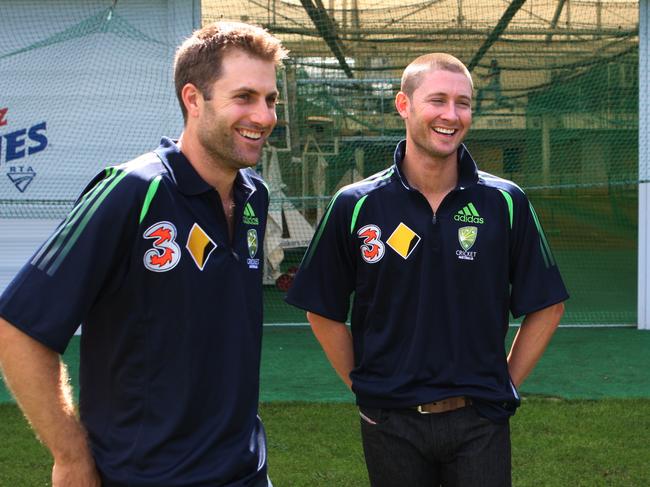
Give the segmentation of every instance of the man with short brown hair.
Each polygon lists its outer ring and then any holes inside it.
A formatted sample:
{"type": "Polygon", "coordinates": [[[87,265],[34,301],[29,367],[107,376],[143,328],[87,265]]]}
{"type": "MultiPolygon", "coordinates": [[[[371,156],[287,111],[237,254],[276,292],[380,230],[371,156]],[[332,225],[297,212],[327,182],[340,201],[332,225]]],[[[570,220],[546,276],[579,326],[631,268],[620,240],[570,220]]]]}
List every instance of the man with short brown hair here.
{"type": "Polygon", "coordinates": [[[253,169],[276,122],[276,67],[287,54],[278,40],[259,27],[225,22],[203,27],[182,45],[176,57],[176,90],[186,123],[179,141],[164,138],[157,149],[124,164],[107,168],[87,186],[71,213],[22,269],[0,298],[0,360],[5,380],[37,434],[53,455],[53,487],[196,486],[268,487],[265,432],[257,413],[261,346],[263,246],[269,194],[253,169]],[[59,358],[79,324],[83,323],[80,369],[80,420],[76,415],[65,367],[59,358]]]}
{"type": "Polygon", "coordinates": [[[534,210],[523,191],[513,183],[478,170],[463,141],[471,125],[473,88],[470,73],[458,59],[440,52],[419,57],[406,68],[395,104],[406,125],[406,139],[397,144],[392,167],[341,190],[334,196],[316,232],[287,297],[288,302],[306,310],[312,329],[337,373],[356,395],[367,467],[372,487],[508,487],[511,482],[509,419],[520,403],[517,389],[535,366],[559,323],[567,294],[555,261],[534,210]],[[506,360],[505,344],[509,313],[525,317],[506,360]],[[352,292],[351,330],[346,324],[352,292]]]}

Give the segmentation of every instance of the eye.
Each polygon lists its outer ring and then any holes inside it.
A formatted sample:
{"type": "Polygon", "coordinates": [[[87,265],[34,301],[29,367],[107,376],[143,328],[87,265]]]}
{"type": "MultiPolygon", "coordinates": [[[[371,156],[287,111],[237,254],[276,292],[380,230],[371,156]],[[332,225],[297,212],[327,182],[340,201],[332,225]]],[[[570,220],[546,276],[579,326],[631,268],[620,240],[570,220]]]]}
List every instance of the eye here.
{"type": "Polygon", "coordinates": [[[246,93],[241,93],[236,96],[236,98],[240,99],[244,101],[248,101],[250,98],[250,94],[246,93]]]}

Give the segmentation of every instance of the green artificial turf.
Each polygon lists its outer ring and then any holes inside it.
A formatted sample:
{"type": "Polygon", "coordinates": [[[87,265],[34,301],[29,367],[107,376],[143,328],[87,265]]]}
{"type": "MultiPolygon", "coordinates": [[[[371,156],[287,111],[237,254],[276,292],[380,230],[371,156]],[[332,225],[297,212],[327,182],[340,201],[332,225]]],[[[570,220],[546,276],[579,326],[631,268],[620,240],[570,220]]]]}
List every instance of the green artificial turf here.
{"type": "MultiPolygon", "coordinates": [[[[650,332],[627,328],[565,328],[558,331],[537,368],[522,387],[523,405],[512,420],[514,486],[604,486],[647,487],[650,483],[650,384],[646,376],[650,366],[650,332]]],[[[261,414],[268,432],[270,470],[275,487],[351,487],[368,485],[358,431],[358,416],[353,404],[353,396],[336,376],[308,327],[273,327],[265,329],[261,377],[261,414]]],[[[48,485],[51,461],[48,453],[36,440],[14,404],[0,404],[0,487],[48,485]]],[[[78,338],[74,338],[64,357],[76,387],[78,363],[78,338]]],[[[0,386],[0,396],[9,397],[0,386]]],[[[508,344],[516,330],[511,329],[508,344]]]]}
{"type": "MultiPolygon", "coordinates": [[[[513,463],[513,487],[561,487],[572,486],[645,487],[650,484],[650,399],[605,399],[596,401],[576,400],[571,401],[545,398],[530,397],[524,399],[522,407],[512,419],[513,463]]],[[[360,441],[357,410],[350,404],[322,404],[289,402],[262,403],[260,413],[268,431],[269,471],[275,487],[364,487],[368,485],[360,441]]],[[[14,404],[1,404],[0,412],[0,487],[27,487],[48,485],[51,461],[47,452],[37,442],[14,404]]]]}
{"type": "MultiPolygon", "coordinates": [[[[561,328],[557,332],[537,367],[522,387],[521,393],[576,399],[625,398],[650,398],[650,382],[646,373],[650,368],[650,332],[629,328],[561,328]]],[[[333,402],[354,402],[354,398],[333,371],[316,340],[308,327],[265,327],[264,334],[261,374],[261,400],[265,402],[282,401],[333,402]]],[[[73,384],[77,390],[79,337],[74,337],[63,358],[69,366],[73,384]]],[[[11,400],[0,381],[0,402],[11,400]]],[[[512,327],[507,338],[508,347],[517,329],[512,327]]]]}
{"type": "MultiPolygon", "coordinates": [[[[650,332],[629,328],[561,328],[557,332],[535,370],[523,385],[521,393],[576,399],[625,398],[650,398],[650,383],[647,373],[650,368],[650,332]]],[[[278,327],[265,329],[262,362],[262,384],[261,389],[263,401],[284,401],[295,400],[319,402],[353,402],[354,398],[333,371],[309,328],[278,327]]],[[[507,340],[508,348],[517,329],[511,328],[507,340]]]]}

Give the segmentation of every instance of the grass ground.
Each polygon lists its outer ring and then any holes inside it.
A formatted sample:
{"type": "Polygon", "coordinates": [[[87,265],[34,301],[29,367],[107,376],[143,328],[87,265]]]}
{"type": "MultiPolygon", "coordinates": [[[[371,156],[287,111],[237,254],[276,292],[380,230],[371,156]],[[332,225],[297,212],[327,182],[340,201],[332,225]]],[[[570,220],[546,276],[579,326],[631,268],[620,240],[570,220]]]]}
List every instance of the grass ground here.
{"type": "MultiPolygon", "coordinates": [[[[525,398],[522,407],[512,420],[513,456],[513,486],[518,487],[561,487],[572,486],[644,487],[650,484],[650,399],[606,399],[595,401],[576,400],[570,401],[536,397],[525,398]]],[[[358,431],[358,416],[353,404],[291,403],[263,403],[260,410],[268,432],[270,474],[276,487],[360,487],[368,485],[358,431]]],[[[35,439],[14,404],[0,404],[0,487],[32,487],[48,485],[50,462],[49,454],[35,439]]]]}
{"type": "MultiPolygon", "coordinates": [[[[546,352],[534,371],[524,384],[521,391],[523,395],[550,396],[572,399],[636,398],[650,398],[650,382],[646,373],[650,368],[650,332],[629,328],[561,328],[556,333],[546,352]]],[[[267,403],[296,401],[338,403],[344,402],[353,403],[354,398],[333,371],[316,340],[308,327],[267,327],[264,331],[261,374],[261,401],[267,403]]],[[[64,359],[68,365],[74,387],[78,392],[79,337],[74,337],[65,354],[64,359]]],[[[0,379],[0,403],[11,400],[0,379]]],[[[508,347],[516,331],[513,327],[509,332],[506,342],[508,347]]]]}
{"type": "MultiPolygon", "coordinates": [[[[650,386],[647,376],[650,365],[650,333],[629,328],[569,329],[559,329],[546,353],[521,390],[526,400],[512,420],[514,487],[618,486],[623,487],[647,487],[650,482],[650,386]]],[[[262,366],[261,413],[268,431],[270,473],[276,487],[359,487],[368,485],[359,438],[358,419],[351,395],[336,376],[308,328],[277,327],[265,329],[262,366]]],[[[48,486],[50,463],[49,454],[35,439],[14,404],[4,402],[10,398],[0,383],[0,487],[48,486]]],[[[79,345],[77,336],[72,342],[64,358],[68,364],[76,387],[79,345]]],[[[512,340],[514,329],[509,332],[507,343],[512,340]]]]}

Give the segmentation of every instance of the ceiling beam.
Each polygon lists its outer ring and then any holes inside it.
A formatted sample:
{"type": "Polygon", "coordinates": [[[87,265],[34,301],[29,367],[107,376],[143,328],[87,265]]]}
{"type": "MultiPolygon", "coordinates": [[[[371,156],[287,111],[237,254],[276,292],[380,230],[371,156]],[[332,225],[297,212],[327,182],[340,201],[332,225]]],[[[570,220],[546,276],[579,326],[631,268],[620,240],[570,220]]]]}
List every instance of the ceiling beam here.
{"type": "Polygon", "coordinates": [[[489,49],[498,39],[507,27],[514,16],[524,4],[526,0],[513,0],[510,4],[492,31],[471,60],[467,67],[470,72],[476,67],[485,54],[489,49]]]}
{"type": "Polygon", "coordinates": [[[559,0],[553,17],[550,26],[551,32],[548,33],[546,37],[546,43],[550,43],[553,35],[553,31],[556,27],[560,16],[566,1],[567,0],[559,0]]]}
{"type": "MultiPolygon", "coordinates": [[[[449,41],[448,36],[462,36],[466,38],[485,37],[489,33],[489,29],[471,28],[405,28],[397,29],[363,28],[359,29],[349,28],[338,28],[337,32],[345,36],[356,36],[360,38],[356,42],[388,42],[399,41],[407,36],[439,36],[442,41],[449,41]]],[[[533,36],[545,36],[549,34],[560,37],[565,36],[598,36],[604,38],[620,38],[636,35],[637,29],[633,27],[627,28],[586,28],[574,27],[570,28],[556,27],[552,29],[541,27],[513,27],[508,32],[509,38],[533,36]]],[[[309,27],[289,27],[277,24],[261,24],[273,33],[288,34],[322,38],[320,33],[309,27]]],[[[539,42],[539,40],[533,40],[530,42],[539,42]]],[[[421,42],[428,42],[431,40],[424,40],[421,42]]]]}
{"type": "Polygon", "coordinates": [[[325,41],[332,52],[338,61],[345,74],[350,78],[354,77],[353,73],[348,65],[342,50],[340,40],[336,32],[335,26],[324,7],[321,0],[301,0],[302,5],[317,29],[320,35],[325,41]]]}

